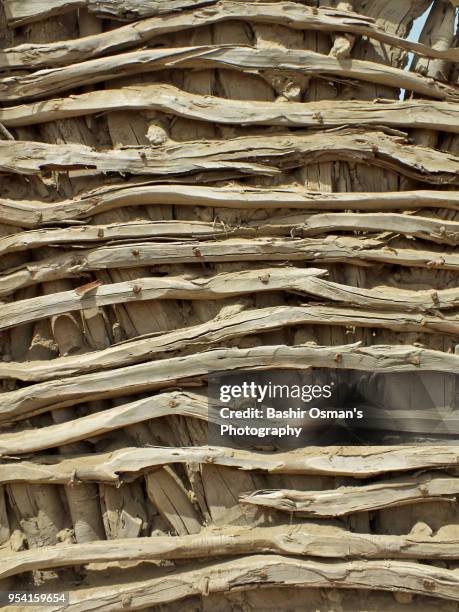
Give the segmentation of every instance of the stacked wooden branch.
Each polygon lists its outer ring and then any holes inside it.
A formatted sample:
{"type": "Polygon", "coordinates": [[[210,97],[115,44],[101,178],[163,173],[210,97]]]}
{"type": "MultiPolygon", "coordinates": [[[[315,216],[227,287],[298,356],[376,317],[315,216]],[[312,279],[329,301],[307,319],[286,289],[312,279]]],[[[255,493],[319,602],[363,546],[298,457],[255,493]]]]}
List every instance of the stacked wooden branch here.
{"type": "MultiPolygon", "coordinates": [[[[459,218],[459,87],[454,63],[459,59],[453,7],[446,2],[434,4],[418,42],[407,37],[412,23],[431,6],[429,0],[357,0],[354,4],[281,0],[3,0],[7,26],[0,57],[0,590],[67,590],[69,611],[136,609],[279,609],[270,596],[279,589],[296,589],[326,610],[345,588],[350,602],[340,599],[343,612],[389,609],[401,601],[425,611],[459,602],[458,539],[459,453],[449,430],[458,426],[452,390],[459,373],[459,218]],[[290,449],[271,442],[243,448],[229,438],[225,446],[210,442],[208,431],[223,420],[209,405],[209,374],[287,370],[311,379],[319,368],[334,376],[343,371],[372,386],[379,375],[393,383],[400,376],[422,376],[423,385],[400,398],[383,394],[367,412],[377,437],[388,412],[399,427],[392,439],[411,432],[407,417],[417,420],[416,441],[397,446],[309,446],[290,449]],[[433,408],[419,406],[428,395],[433,408]],[[416,57],[407,70],[407,51],[416,57]],[[244,599],[256,593],[258,605],[244,599]]],[[[286,612],[297,609],[287,596],[282,599],[286,612]]]]}

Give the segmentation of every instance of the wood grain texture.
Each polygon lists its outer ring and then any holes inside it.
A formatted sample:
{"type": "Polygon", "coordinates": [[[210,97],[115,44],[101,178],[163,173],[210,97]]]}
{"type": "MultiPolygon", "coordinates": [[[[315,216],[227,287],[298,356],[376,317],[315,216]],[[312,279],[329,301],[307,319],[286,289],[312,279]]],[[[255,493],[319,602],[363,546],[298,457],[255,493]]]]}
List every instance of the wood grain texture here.
{"type": "Polygon", "coordinates": [[[34,99],[51,95],[74,88],[112,80],[119,77],[166,69],[223,69],[241,71],[264,71],[275,70],[292,72],[310,76],[327,76],[331,78],[345,78],[384,85],[395,88],[404,88],[427,97],[454,102],[459,100],[459,89],[457,85],[450,84],[396,68],[364,60],[347,59],[343,60],[310,51],[292,49],[266,48],[260,49],[227,45],[229,46],[204,46],[134,51],[49,69],[45,69],[29,74],[0,78],[0,101],[9,102],[21,99],[34,99]]]}
{"type": "MultiPolygon", "coordinates": [[[[293,2],[257,3],[244,3],[239,1],[221,0],[201,8],[204,2],[190,3],[192,10],[185,12],[172,11],[168,14],[144,20],[118,28],[113,31],[101,33],[74,40],[63,41],[58,43],[26,44],[0,52],[0,68],[6,69],[54,66],[81,61],[143,44],[161,35],[215,24],[231,20],[258,23],[270,23],[295,29],[330,32],[345,32],[376,39],[384,43],[402,48],[425,56],[454,61],[459,58],[459,50],[455,48],[437,49],[418,42],[411,42],[385,31],[377,26],[373,19],[353,13],[329,8],[303,6],[293,2]]],[[[78,0],[74,0],[73,5],[67,0],[57,9],[78,8],[78,0]]],[[[14,16],[14,3],[10,1],[10,18],[17,22],[20,18],[18,10],[14,16]]],[[[34,14],[39,16],[40,6],[38,2],[34,14]]],[[[94,5],[89,1],[89,8],[94,10],[94,5]]],[[[22,19],[26,18],[24,5],[22,19]]],[[[118,5],[120,14],[123,7],[118,5]]],[[[84,4],[85,0],[81,0],[80,5],[84,4]]]]}
{"type": "Polygon", "coordinates": [[[209,372],[217,371],[228,372],[243,369],[273,369],[288,368],[306,370],[311,367],[340,368],[373,371],[395,372],[432,370],[455,372],[459,370],[459,356],[412,346],[379,346],[363,347],[357,344],[331,347],[307,346],[267,346],[245,349],[217,349],[182,357],[174,357],[146,363],[65,378],[60,378],[4,393],[0,410],[0,422],[9,422],[15,419],[21,419],[50,410],[75,405],[85,401],[122,396],[175,385],[180,381],[192,378],[206,377],[209,372]]]}
{"type": "Polygon", "coordinates": [[[233,186],[217,187],[201,185],[150,185],[140,184],[135,186],[116,186],[100,188],[68,200],[52,203],[40,201],[0,199],[0,221],[5,224],[28,228],[89,218],[100,213],[129,206],[138,207],[173,204],[178,206],[199,207],[239,208],[248,211],[259,209],[336,210],[356,209],[369,211],[398,210],[409,210],[427,208],[457,210],[459,191],[424,190],[393,192],[346,193],[316,192],[297,186],[262,188],[255,188],[247,186],[233,186]]]}
{"type": "Polygon", "coordinates": [[[206,446],[202,447],[144,448],[125,448],[111,452],[61,458],[51,455],[47,456],[41,455],[29,461],[6,461],[0,465],[0,483],[20,482],[63,484],[76,484],[80,482],[102,482],[121,485],[122,478],[143,473],[159,466],[182,463],[212,464],[244,470],[260,470],[275,474],[298,474],[344,476],[362,479],[394,472],[406,472],[423,469],[458,468],[459,455],[454,447],[440,446],[423,446],[341,447],[313,447],[287,452],[268,453],[206,446]]]}
{"type": "Polygon", "coordinates": [[[241,497],[242,503],[264,506],[287,512],[299,512],[307,516],[324,518],[344,516],[356,512],[371,511],[410,504],[422,503],[442,499],[446,502],[454,502],[459,488],[459,479],[444,475],[424,474],[420,476],[411,476],[407,478],[399,478],[363,486],[356,486],[340,487],[331,491],[291,491],[287,490],[257,491],[241,497]]]}

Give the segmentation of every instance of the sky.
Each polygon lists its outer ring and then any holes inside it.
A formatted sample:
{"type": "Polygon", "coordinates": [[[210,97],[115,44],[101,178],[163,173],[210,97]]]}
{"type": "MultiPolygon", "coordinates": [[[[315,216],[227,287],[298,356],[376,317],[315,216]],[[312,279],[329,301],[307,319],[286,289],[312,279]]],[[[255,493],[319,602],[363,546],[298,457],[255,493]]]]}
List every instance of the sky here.
{"type": "MultiPolygon", "coordinates": [[[[407,39],[414,42],[418,41],[422,30],[425,24],[433,4],[433,1],[430,6],[419,18],[415,20],[413,26],[409,35],[407,39]]],[[[409,70],[411,66],[412,62],[414,58],[413,53],[408,53],[409,60],[404,70],[409,70]]],[[[405,91],[403,88],[400,92],[400,99],[403,100],[405,95],[405,91]]]]}

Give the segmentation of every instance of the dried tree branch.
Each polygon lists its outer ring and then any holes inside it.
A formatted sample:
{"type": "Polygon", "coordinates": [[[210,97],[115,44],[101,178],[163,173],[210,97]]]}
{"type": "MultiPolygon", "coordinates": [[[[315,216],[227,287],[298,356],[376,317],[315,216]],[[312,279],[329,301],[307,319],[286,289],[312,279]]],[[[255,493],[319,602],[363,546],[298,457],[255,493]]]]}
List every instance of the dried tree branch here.
{"type": "Polygon", "coordinates": [[[187,9],[214,3],[218,0],[120,0],[115,3],[103,0],[5,0],[6,15],[9,27],[15,27],[47,18],[52,16],[66,13],[86,6],[91,11],[119,19],[132,19],[187,9]]]}
{"type": "Polygon", "coordinates": [[[455,270],[459,270],[459,254],[454,253],[389,247],[381,240],[344,236],[328,236],[324,238],[293,239],[289,238],[230,239],[219,241],[152,243],[135,243],[100,247],[89,250],[77,250],[23,265],[0,275],[0,295],[6,296],[20,288],[30,286],[43,281],[79,277],[90,271],[117,268],[131,268],[141,265],[211,262],[254,261],[310,261],[319,264],[323,262],[342,262],[365,266],[375,263],[386,263],[396,265],[455,270]]]}
{"type": "Polygon", "coordinates": [[[232,20],[280,25],[298,30],[308,30],[330,32],[345,32],[369,37],[387,44],[430,57],[454,61],[459,59],[459,49],[439,50],[417,42],[413,42],[387,32],[376,25],[373,19],[365,16],[329,8],[301,6],[295,2],[282,1],[271,3],[256,2],[252,4],[238,1],[222,0],[209,7],[201,8],[199,3],[188,12],[174,12],[123,26],[116,29],[94,35],[76,39],[42,44],[26,44],[0,51],[0,68],[43,67],[61,65],[68,63],[79,62],[106,54],[118,52],[147,43],[156,37],[169,33],[192,29],[232,20]]]}
{"type": "MultiPolygon", "coordinates": [[[[357,343],[352,345],[329,347],[307,346],[266,346],[247,349],[217,349],[181,357],[177,357],[120,368],[39,383],[20,389],[3,393],[0,411],[0,423],[27,418],[32,415],[93,400],[127,395],[176,385],[189,379],[206,377],[210,371],[236,371],[240,369],[271,369],[288,368],[304,370],[311,367],[339,368],[372,371],[396,372],[429,370],[454,372],[459,371],[459,355],[455,355],[411,346],[380,346],[362,347],[357,343]]],[[[81,362],[87,359],[88,355],[81,355],[81,362]]]]}
{"type": "Polygon", "coordinates": [[[61,145],[19,141],[13,142],[0,141],[0,171],[29,175],[35,175],[49,170],[64,171],[80,169],[89,169],[99,173],[111,172],[165,176],[177,176],[218,169],[232,169],[238,172],[252,174],[268,174],[278,173],[279,169],[297,167],[328,160],[343,160],[372,165],[396,171],[421,181],[436,184],[459,184],[459,158],[441,151],[407,144],[405,137],[392,136],[379,132],[367,132],[360,130],[345,129],[328,133],[325,139],[322,133],[303,132],[233,138],[233,139],[166,144],[158,147],[135,147],[102,151],[97,151],[86,146],[74,144],[61,145]]]}
{"type": "MultiPolygon", "coordinates": [[[[223,273],[200,280],[191,280],[181,277],[145,278],[102,286],[83,288],[11,302],[0,306],[0,330],[72,311],[111,305],[155,299],[188,299],[195,300],[210,299],[214,300],[241,295],[273,291],[288,291],[377,310],[366,315],[384,318],[380,311],[397,311],[396,317],[400,317],[400,325],[419,323],[427,332],[432,313],[442,309],[459,307],[459,288],[440,290],[414,291],[388,287],[369,289],[363,289],[314,278],[323,274],[325,270],[285,267],[248,270],[238,273],[223,273]],[[428,313],[429,317],[403,317],[406,312],[428,313]]],[[[231,331],[237,335],[237,328],[233,327],[238,315],[220,322],[222,328],[231,326],[231,331]]],[[[440,315],[445,331],[453,319],[440,315]]],[[[151,350],[159,338],[155,338],[147,350],[151,350]]],[[[245,314],[248,318],[256,315],[253,311],[245,314]]],[[[2,375],[2,364],[0,364],[0,378],[2,375]]],[[[58,366],[53,359],[53,368],[58,366]]]]}
{"type": "Polygon", "coordinates": [[[431,218],[391,213],[368,213],[364,214],[350,213],[323,213],[309,216],[305,221],[304,229],[298,228],[305,235],[315,235],[328,232],[352,230],[361,231],[385,231],[394,232],[441,244],[457,245],[459,241],[459,222],[444,220],[440,218],[431,218]]]}
{"type": "Polygon", "coordinates": [[[0,109],[0,122],[9,127],[16,127],[105,112],[125,110],[155,110],[193,120],[206,121],[219,124],[256,125],[326,128],[348,125],[377,127],[383,125],[401,129],[412,128],[439,130],[459,134],[459,111],[454,103],[431,100],[418,100],[400,101],[382,100],[377,103],[355,100],[348,102],[323,101],[318,103],[248,101],[227,99],[208,95],[203,96],[186,92],[168,84],[126,86],[118,89],[96,90],[91,92],[0,109]]]}
{"type": "Polygon", "coordinates": [[[234,225],[220,222],[180,221],[176,220],[164,221],[129,222],[106,225],[81,225],[65,228],[50,228],[16,233],[0,238],[0,255],[28,250],[50,245],[67,245],[71,247],[94,243],[121,243],[126,240],[138,240],[153,239],[166,241],[171,238],[202,240],[220,237],[241,236],[307,236],[339,231],[362,231],[379,232],[388,231],[441,244],[455,245],[459,244],[459,222],[411,215],[390,213],[343,213],[275,215],[266,221],[252,221],[234,225]]]}
{"type": "Polygon", "coordinates": [[[459,191],[418,191],[351,193],[312,192],[300,187],[287,187],[257,188],[246,186],[236,186],[214,187],[195,185],[149,185],[141,184],[133,186],[117,185],[97,189],[70,200],[53,203],[0,199],[0,222],[16,226],[33,228],[49,224],[81,219],[85,219],[99,213],[127,206],[141,206],[159,204],[172,204],[182,206],[204,206],[252,210],[262,208],[272,209],[331,210],[346,210],[354,208],[360,210],[403,210],[429,208],[440,208],[459,210],[459,191]]]}
{"type": "Polygon", "coordinates": [[[186,463],[209,464],[240,469],[245,471],[256,470],[279,474],[304,474],[336,476],[347,476],[364,479],[393,472],[406,472],[412,470],[454,468],[459,467],[459,454],[455,446],[415,446],[364,447],[311,447],[282,453],[270,453],[205,446],[167,448],[162,447],[126,448],[107,453],[71,456],[41,455],[29,461],[3,461],[0,465],[0,483],[22,482],[76,485],[81,482],[102,482],[119,486],[124,477],[130,479],[152,470],[158,466],[186,463]]]}
{"type": "Polygon", "coordinates": [[[323,533],[305,525],[253,528],[235,527],[222,529],[217,533],[210,530],[196,535],[151,537],[55,546],[46,546],[39,549],[22,551],[0,558],[0,579],[26,572],[75,565],[128,561],[193,559],[267,553],[345,559],[357,557],[364,559],[458,559],[458,540],[428,537],[424,538],[408,535],[397,536],[372,534],[357,534],[338,529],[329,528],[330,533],[323,533]]]}
{"type": "Polygon", "coordinates": [[[398,88],[403,88],[428,97],[455,102],[459,100],[459,87],[414,73],[383,64],[362,60],[337,58],[306,50],[279,48],[257,48],[229,46],[204,46],[136,51],[99,58],[55,68],[45,69],[31,74],[12,76],[0,79],[0,102],[10,102],[24,98],[31,99],[51,95],[74,88],[107,81],[125,76],[158,70],[175,69],[224,69],[255,72],[278,71],[296,72],[307,75],[314,75],[353,79],[398,88]]]}
{"type": "Polygon", "coordinates": [[[455,496],[459,494],[459,479],[443,475],[429,474],[423,474],[419,476],[412,475],[408,478],[399,478],[367,485],[337,487],[333,490],[313,491],[277,490],[256,491],[239,497],[242,503],[257,505],[267,507],[286,512],[298,512],[306,516],[326,518],[343,516],[356,512],[371,511],[411,504],[416,504],[435,501],[455,501],[455,496]]]}

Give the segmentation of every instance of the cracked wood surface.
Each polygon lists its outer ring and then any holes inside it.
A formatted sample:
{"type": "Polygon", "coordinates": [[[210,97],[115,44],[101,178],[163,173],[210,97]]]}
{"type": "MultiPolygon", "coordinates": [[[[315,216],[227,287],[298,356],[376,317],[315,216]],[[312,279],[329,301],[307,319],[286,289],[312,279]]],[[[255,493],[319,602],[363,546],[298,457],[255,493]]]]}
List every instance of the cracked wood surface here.
{"type": "Polygon", "coordinates": [[[236,468],[243,471],[258,470],[275,474],[298,474],[340,476],[348,476],[360,479],[368,478],[393,472],[407,472],[411,470],[428,469],[457,468],[459,464],[459,455],[455,448],[446,446],[350,447],[310,447],[293,451],[272,453],[206,446],[181,448],[125,448],[106,453],[60,457],[53,455],[48,456],[40,455],[29,461],[3,461],[0,465],[0,483],[23,482],[61,484],[76,484],[80,482],[102,482],[120,485],[123,478],[140,475],[159,466],[182,463],[210,464],[236,468]]]}
{"type": "Polygon", "coordinates": [[[350,102],[325,101],[320,103],[312,102],[307,103],[278,101],[274,102],[234,100],[208,95],[204,96],[190,93],[168,84],[158,84],[129,86],[117,89],[97,90],[87,93],[4,108],[0,109],[0,122],[8,128],[48,122],[68,118],[122,110],[144,110],[159,111],[192,120],[209,121],[225,125],[254,125],[326,128],[349,125],[377,127],[382,125],[400,129],[415,128],[432,129],[459,134],[459,111],[454,103],[431,100],[416,100],[402,101],[380,100],[376,103],[354,100],[350,102]]]}
{"type": "Polygon", "coordinates": [[[339,368],[372,371],[397,372],[432,370],[459,372],[459,356],[412,346],[379,346],[363,347],[358,344],[330,347],[306,346],[265,346],[246,349],[233,348],[212,350],[185,356],[175,357],[109,370],[54,380],[3,393],[0,411],[0,422],[22,419],[50,410],[76,405],[82,402],[133,394],[176,384],[191,378],[207,377],[208,372],[218,371],[227,372],[243,369],[290,369],[306,370],[312,367],[339,368]]]}
{"type": "Polygon", "coordinates": [[[0,559],[0,578],[5,578],[29,570],[116,561],[197,559],[208,556],[226,556],[268,553],[298,555],[325,558],[346,558],[383,559],[389,556],[399,559],[458,559],[458,542],[436,537],[397,536],[358,534],[336,529],[330,534],[318,532],[313,526],[296,525],[291,527],[236,528],[226,528],[217,533],[208,530],[196,535],[166,537],[123,539],[117,542],[108,541],[50,547],[44,547],[39,551],[23,551],[0,559]]]}
{"type": "Polygon", "coordinates": [[[258,23],[271,23],[299,30],[307,30],[333,32],[345,32],[367,37],[426,56],[446,60],[455,61],[459,60],[459,49],[455,48],[439,49],[416,42],[409,41],[378,28],[373,19],[353,13],[321,7],[315,8],[291,2],[262,3],[258,2],[253,4],[237,1],[221,0],[201,9],[199,2],[193,10],[183,13],[176,12],[126,25],[115,30],[73,40],[63,41],[58,43],[26,44],[0,52],[0,69],[6,69],[53,66],[81,61],[143,44],[158,36],[172,32],[178,32],[230,20],[258,23]]]}
{"type": "Polygon", "coordinates": [[[68,90],[72,88],[104,82],[135,74],[168,69],[216,69],[221,68],[238,71],[288,71],[310,76],[328,76],[332,78],[349,79],[407,89],[427,97],[454,102],[459,101],[459,87],[418,74],[370,61],[350,59],[339,59],[316,52],[293,49],[266,48],[258,49],[247,46],[212,46],[190,47],[136,51],[84,61],[80,63],[42,70],[24,75],[11,76],[0,79],[0,102],[10,102],[21,99],[34,99],[68,90]]]}
{"type": "Polygon", "coordinates": [[[51,244],[68,245],[72,247],[86,244],[109,242],[113,244],[130,239],[137,240],[183,238],[194,240],[236,236],[304,236],[339,231],[359,231],[380,232],[387,231],[420,238],[427,241],[442,244],[457,245],[459,241],[459,222],[409,215],[382,213],[357,214],[353,213],[335,214],[292,214],[284,216],[276,216],[267,221],[251,221],[243,225],[239,224],[232,225],[222,222],[177,221],[133,222],[105,225],[90,225],[56,229],[52,228],[13,234],[0,239],[0,255],[32,249],[51,244]]]}
{"type": "Polygon", "coordinates": [[[320,263],[344,262],[362,266],[369,266],[374,263],[386,263],[409,267],[417,267],[430,269],[459,270],[459,254],[452,252],[391,247],[383,240],[345,236],[339,237],[331,235],[324,238],[293,239],[289,238],[229,239],[218,241],[152,243],[146,242],[97,247],[91,250],[78,250],[35,262],[26,263],[12,270],[0,273],[0,296],[6,296],[21,288],[31,286],[39,282],[84,276],[87,272],[115,268],[133,268],[139,265],[152,265],[215,262],[257,261],[288,262],[298,261],[320,263]]]}
{"type": "Polygon", "coordinates": [[[241,496],[241,503],[258,505],[286,512],[299,512],[306,516],[326,518],[344,516],[355,512],[372,511],[384,508],[396,507],[407,504],[422,503],[434,500],[454,503],[459,491],[459,479],[444,475],[424,474],[420,476],[411,475],[407,478],[399,478],[368,485],[340,487],[331,491],[299,491],[287,490],[257,491],[241,496]]]}
{"type": "Polygon", "coordinates": [[[44,144],[35,142],[14,142],[0,141],[0,171],[28,175],[35,175],[52,170],[61,172],[82,169],[90,169],[97,173],[118,172],[137,175],[178,176],[224,168],[251,175],[276,175],[280,168],[292,168],[321,161],[343,160],[362,163],[395,170],[409,177],[432,184],[459,184],[459,157],[436,150],[407,144],[406,138],[382,133],[343,129],[328,133],[326,140],[321,133],[301,133],[264,136],[240,137],[235,139],[167,144],[157,147],[138,146],[101,151],[82,145],[73,144],[67,145],[44,144]]]}
{"type": "Polygon", "coordinates": [[[128,600],[133,609],[140,608],[147,600],[151,606],[176,601],[194,594],[203,595],[233,589],[243,590],[276,586],[286,586],[324,588],[328,587],[361,588],[372,590],[388,590],[431,595],[435,592],[435,597],[451,601],[459,601],[459,579],[454,571],[406,561],[380,561],[374,560],[339,562],[321,562],[274,555],[254,555],[243,557],[243,564],[240,559],[203,564],[189,568],[185,566],[173,573],[168,569],[159,569],[155,577],[136,581],[130,580],[124,584],[115,584],[99,589],[95,586],[87,588],[73,588],[69,591],[69,604],[48,606],[49,611],[85,612],[88,605],[96,606],[102,611],[114,610],[128,600]]]}
{"type": "MultiPolygon", "coordinates": [[[[457,425],[443,380],[459,370],[457,262],[458,157],[456,14],[448,2],[435,2],[417,43],[407,39],[414,21],[430,7],[428,0],[369,0],[353,2],[238,2],[234,0],[5,0],[8,26],[0,43],[0,155],[2,192],[0,202],[0,382],[0,577],[19,590],[49,589],[53,582],[70,591],[72,610],[134,608],[227,609],[240,606],[259,610],[338,605],[346,612],[414,607],[427,610],[457,603],[457,504],[447,500],[456,495],[458,455],[430,426],[436,411],[419,409],[414,396],[406,409],[390,412],[402,433],[407,415],[434,445],[386,447],[310,447],[284,452],[208,447],[208,436],[207,375],[213,369],[325,368],[380,372],[384,377],[422,373],[446,403],[437,409],[445,429],[457,425]],[[265,505],[241,503],[250,491],[263,503],[272,491],[282,492],[282,502],[298,505],[288,514],[265,505]],[[411,65],[406,65],[406,52],[416,53],[411,65]]],[[[383,392],[369,414],[378,431],[392,400],[383,392]]]]}
{"type": "MultiPolygon", "coordinates": [[[[237,273],[225,273],[203,280],[188,280],[181,277],[136,279],[135,281],[100,286],[84,285],[79,289],[26,299],[0,305],[0,330],[63,313],[116,304],[154,299],[188,299],[192,300],[211,299],[215,300],[242,295],[275,291],[285,291],[340,302],[354,306],[361,306],[376,310],[367,316],[384,317],[379,311],[396,311],[403,322],[403,313],[413,312],[430,314],[435,311],[459,306],[459,288],[441,290],[413,291],[392,287],[368,289],[359,289],[317,278],[327,271],[313,268],[302,269],[283,267],[282,270],[275,268],[265,268],[237,273]]],[[[220,323],[222,327],[229,327],[244,317],[256,317],[253,311],[229,318],[220,323]]],[[[428,319],[413,317],[412,321],[428,327],[428,319]]],[[[447,326],[448,316],[441,315],[447,326]]],[[[269,313],[282,312],[282,307],[269,313]]],[[[153,347],[155,341],[150,341],[149,347],[153,347]]],[[[207,329],[205,324],[199,330],[207,329]]],[[[129,349],[135,349],[132,342],[129,349]]],[[[0,372],[4,371],[0,363],[0,372]]],[[[237,334],[236,328],[231,329],[237,334]]],[[[57,363],[53,360],[55,368],[57,363]]]]}
{"type": "Polygon", "coordinates": [[[458,210],[459,191],[424,190],[381,193],[336,193],[314,192],[298,187],[285,187],[255,188],[246,186],[226,187],[214,187],[191,185],[139,185],[130,187],[115,186],[98,189],[70,200],[53,203],[24,200],[10,200],[0,197],[0,221],[5,224],[30,228],[72,220],[86,219],[100,213],[129,206],[144,206],[170,204],[185,206],[232,208],[238,208],[249,211],[261,208],[271,209],[280,208],[306,210],[345,210],[355,208],[362,210],[388,210],[434,208],[443,208],[451,210],[458,210]]]}
{"type": "Polygon", "coordinates": [[[48,17],[65,13],[86,7],[92,12],[120,19],[135,19],[146,16],[183,10],[211,4],[218,0],[143,0],[139,1],[127,0],[120,0],[116,2],[109,0],[6,0],[5,4],[6,14],[9,24],[13,27],[44,19],[48,17]]]}

